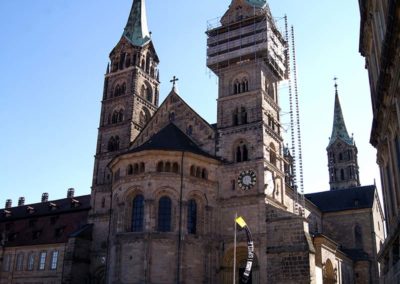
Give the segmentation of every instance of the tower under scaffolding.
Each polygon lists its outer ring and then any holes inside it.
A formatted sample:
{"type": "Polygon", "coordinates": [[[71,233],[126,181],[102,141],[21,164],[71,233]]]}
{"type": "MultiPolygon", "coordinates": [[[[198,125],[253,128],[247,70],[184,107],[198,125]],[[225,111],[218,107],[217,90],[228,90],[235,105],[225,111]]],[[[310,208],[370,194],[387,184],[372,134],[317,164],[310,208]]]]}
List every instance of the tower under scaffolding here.
{"type": "MultiPolygon", "coordinates": [[[[226,14],[221,18],[217,18],[207,22],[207,67],[218,76],[222,74],[226,68],[250,62],[257,64],[266,63],[273,74],[276,83],[281,82],[288,85],[288,95],[290,110],[290,130],[291,140],[290,153],[292,160],[290,179],[290,186],[294,192],[293,212],[303,217],[305,204],[304,191],[301,135],[299,101],[299,95],[297,83],[297,72],[295,48],[294,31],[292,26],[290,37],[286,15],[285,20],[284,33],[281,33],[276,20],[272,16],[268,3],[263,9],[254,8],[250,15],[248,11],[245,17],[239,13],[226,14]]],[[[279,117],[274,122],[280,128],[282,124],[279,117]]]]}

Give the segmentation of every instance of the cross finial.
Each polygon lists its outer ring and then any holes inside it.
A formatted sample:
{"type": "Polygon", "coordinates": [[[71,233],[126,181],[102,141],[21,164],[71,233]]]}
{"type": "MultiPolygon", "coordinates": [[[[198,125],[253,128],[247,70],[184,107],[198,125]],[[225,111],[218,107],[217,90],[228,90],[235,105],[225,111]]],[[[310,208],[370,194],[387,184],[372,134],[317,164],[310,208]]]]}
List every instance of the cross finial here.
{"type": "Polygon", "coordinates": [[[180,79],[175,76],[174,75],[172,80],[169,81],[173,83],[173,87],[175,87],[177,81],[180,81],[178,80],[180,79]]]}

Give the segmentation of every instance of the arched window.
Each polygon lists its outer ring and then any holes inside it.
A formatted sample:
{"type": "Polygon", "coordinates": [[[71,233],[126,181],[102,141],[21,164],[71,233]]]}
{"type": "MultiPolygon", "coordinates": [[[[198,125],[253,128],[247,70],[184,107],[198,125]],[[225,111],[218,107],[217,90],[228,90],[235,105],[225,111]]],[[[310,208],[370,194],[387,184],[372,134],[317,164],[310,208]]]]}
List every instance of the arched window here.
{"type": "Polygon", "coordinates": [[[118,112],[118,122],[123,122],[124,117],[124,113],[123,109],[119,109],[121,110],[118,112]]]}
{"type": "Polygon", "coordinates": [[[175,121],[175,112],[170,112],[169,115],[169,120],[171,121],[175,121]]]}
{"type": "Polygon", "coordinates": [[[201,176],[201,169],[202,168],[198,167],[196,169],[196,177],[200,178],[201,176]]]}
{"type": "Polygon", "coordinates": [[[341,169],[340,172],[341,179],[342,181],[345,180],[345,174],[343,169],[341,169]]]}
{"type": "Polygon", "coordinates": [[[241,92],[247,92],[248,90],[248,80],[245,78],[242,79],[241,88],[241,92]]]}
{"type": "Polygon", "coordinates": [[[151,57],[149,52],[146,56],[146,73],[150,73],[150,69],[151,57]]]}
{"type": "Polygon", "coordinates": [[[202,179],[208,179],[208,173],[206,169],[203,169],[202,172],[202,176],[201,174],[202,179]]]}
{"type": "Polygon", "coordinates": [[[196,174],[196,169],[194,165],[193,164],[190,168],[190,174],[191,176],[195,176],[196,174]]]}
{"type": "Polygon", "coordinates": [[[172,166],[172,172],[177,173],[179,172],[179,167],[178,163],[174,162],[172,166]]]}
{"type": "Polygon", "coordinates": [[[138,195],[133,199],[132,210],[132,232],[141,232],[143,231],[144,217],[144,199],[143,195],[138,195]]]}
{"type": "Polygon", "coordinates": [[[233,120],[232,118],[233,122],[233,126],[235,126],[239,125],[239,117],[238,108],[236,108],[233,112],[233,120]]]}
{"type": "Polygon", "coordinates": [[[111,137],[108,142],[108,151],[115,151],[115,138],[113,137],[111,137]]]}
{"type": "Polygon", "coordinates": [[[125,95],[126,91],[126,83],[123,83],[121,89],[121,95],[125,95]]]}
{"type": "Polygon", "coordinates": [[[119,65],[119,69],[122,70],[124,66],[125,58],[126,54],[125,53],[121,53],[120,58],[119,65]]]}
{"type": "Polygon", "coordinates": [[[240,142],[238,146],[237,145],[234,151],[235,155],[234,157],[236,162],[240,162],[249,161],[249,157],[248,148],[246,144],[242,141],[243,142],[240,142]]]}
{"type": "Polygon", "coordinates": [[[133,169],[134,174],[138,174],[139,172],[139,165],[136,163],[135,162],[133,169]]]}
{"type": "Polygon", "coordinates": [[[121,88],[119,84],[117,84],[117,86],[115,88],[114,93],[114,97],[117,97],[121,95],[121,88]]]}
{"type": "Polygon", "coordinates": [[[270,163],[276,166],[277,160],[276,152],[276,148],[275,148],[274,144],[271,143],[269,148],[270,163]]]}
{"type": "Polygon", "coordinates": [[[145,165],[142,161],[140,164],[139,171],[140,173],[144,173],[145,171],[145,165]]]}
{"type": "Polygon", "coordinates": [[[149,110],[145,107],[143,107],[141,112],[140,115],[139,120],[140,124],[145,125],[150,119],[150,114],[149,110]]]}
{"type": "Polygon", "coordinates": [[[158,212],[158,224],[157,228],[159,232],[167,232],[171,231],[171,207],[172,203],[170,198],[166,196],[162,196],[159,201],[158,212]]]}
{"type": "Polygon", "coordinates": [[[166,172],[170,172],[171,170],[171,163],[170,162],[166,162],[164,171],[166,172]]]}
{"type": "Polygon", "coordinates": [[[195,200],[194,199],[190,199],[188,203],[187,214],[187,228],[188,234],[196,234],[197,228],[197,204],[195,200]]]}
{"type": "Polygon", "coordinates": [[[141,67],[144,71],[145,67],[145,61],[146,60],[142,59],[141,63],[141,67]]]}
{"type": "Polygon", "coordinates": [[[153,103],[153,98],[152,91],[150,87],[147,87],[146,94],[146,100],[150,102],[151,103],[153,103]]]}
{"type": "Polygon", "coordinates": [[[129,165],[127,169],[127,173],[128,175],[132,175],[133,173],[133,166],[131,165],[129,165]]]}
{"type": "Polygon", "coordinates": [[[157,172],[163,172],[164,170],[164,165],[163,161],[159,161],[161,162],[158,162],[157,167],[157,172]]]}
{"type": "Polygon", "coordinates": [[[236,94],[240,93],[240,85],[239,80],[236,79],[234,82],[234,87],[233,85],[234,89],[234,94],[236,94]]]}
{"type": "Polygon", "coordinates": [[[247,113],[246,108],[242,107],[241,108],[241,115],[240,113],[241,120],[241,124],[247,124],[247,113]]]}
{"type": "Polygon", "coordinates": [[[129,53],[126,57],[125,67],[128,68],[130,66],[131,62],[131,57],[129,53]]]}
{"type": "Polygon", "coordinates": [[[112,124],[114,124],[118,123],[118,119],[119,113],[116,111],[114,111],[112,117],[112,124]]]}

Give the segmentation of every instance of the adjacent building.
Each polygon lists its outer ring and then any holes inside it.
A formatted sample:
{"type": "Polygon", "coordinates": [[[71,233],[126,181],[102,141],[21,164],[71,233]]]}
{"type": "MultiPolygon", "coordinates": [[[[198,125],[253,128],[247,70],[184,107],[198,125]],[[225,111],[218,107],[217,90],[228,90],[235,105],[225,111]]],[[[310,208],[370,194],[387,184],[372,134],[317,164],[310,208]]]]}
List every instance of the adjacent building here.
{"type": "Polygon", "coordinates": [[[400,2],[396,0],[359,0],[361,18],[360,37],[360,53],[365,57],[370,83],[373,118],[370,143],[377,149],[377,162],[380,168],[387,229],[387,237],[379,254],[379,261],[383,267],[382,278],[382,283],[400,283],[400,277],[400,241],[399,237],[400,233],[399,219],[400,215],[400,132],[399,124],[400,118],[400,104],[399,100],[400,86],[400,40],[400,2]]]}
{"type": "Polygon", "coordinates": [[[87,224],[87,219],[90,207],[90,195],[74,197],[74,192],[71,188],[66,199],[48,201],[48,193],[43,193],[41,203],[25,205],[24,198],[20,198],[17,206],[12,206],[11,200],[7,200],[5,208],[0,211],[0,232],[1,236],[0,261],[0,283],[41,283],[45,284],[68,283],[87,283],[88,277],[89,258],[92,229],[92,225],[87,224]]]}

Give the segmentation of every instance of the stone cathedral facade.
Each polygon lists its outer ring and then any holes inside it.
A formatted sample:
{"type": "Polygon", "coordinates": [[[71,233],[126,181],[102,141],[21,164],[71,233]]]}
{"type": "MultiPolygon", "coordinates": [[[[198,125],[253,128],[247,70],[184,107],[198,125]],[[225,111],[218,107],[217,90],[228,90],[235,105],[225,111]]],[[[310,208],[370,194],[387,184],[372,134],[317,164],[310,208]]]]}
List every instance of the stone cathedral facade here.
{"type": "MultiPolygon", "coordinates": [[[[85,244],[64,253],[76,271],[64,278],[61,262],[57,277],[24,274],[25,283],[69,283],[232,283],[234,262],[234,215],[243,216],[252,231],[255,247],[255,258],[249,283],[377,283],[379,272],[376,256],[384,234],[382,211],[375,186],[360,186],[358,177],[357,148],[347,133],[337,91],[332,137],[327,149],[331,191],[306,194],[304,204],[300,204],[291,173],[293,159],[282,138],[278,84],[287,79],[286,40],[278,30],[265,0],[233,0],[217,26],[207,31],[207,66],[218,76],[217,113],[216,124],[211,124],[201,117],[184,100],[185,94],[178,93],[174,78],[171,91],[163,102],[159,103],[159,59],[148,29],[144,0],[134,0],[123,35],[110,54],[110,62],[105,77],[90,205],[85,232],[91,232],[90,242],[85,234],[85,244]],[[77,249],[85,257],[74,258],[77,249]]],[[[247,256],[247,244],[244,232],[238,232],[236,260],[236,281],[240,284],[239,275],[244,272],[247,256]]],[[[12,261],[18,252],[36,245],[32,242],[20,247],[16,238],[11,244],[3,237],[0,261],[12,261]]],[[[8,218],[16,211],[21,212],[15,222],[24,222],[31,217],[22,214],[27,211],[22,206],[4,208],[0,226],[4,236],[9,233],[8,218]]],[[[0,273],[0,283],[18,283],[9,268],[0,273]]]]}

